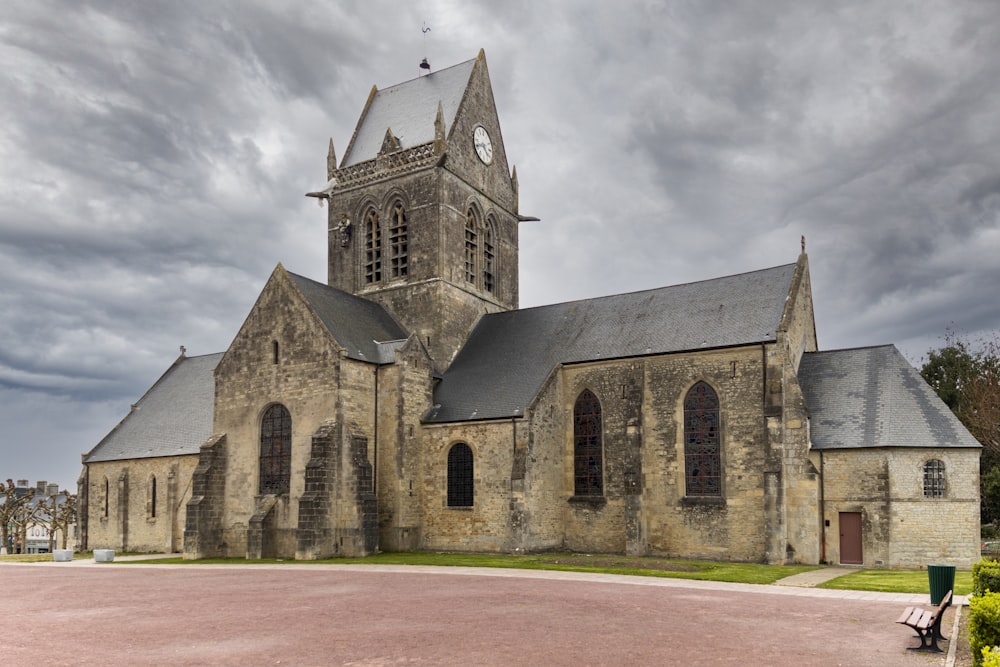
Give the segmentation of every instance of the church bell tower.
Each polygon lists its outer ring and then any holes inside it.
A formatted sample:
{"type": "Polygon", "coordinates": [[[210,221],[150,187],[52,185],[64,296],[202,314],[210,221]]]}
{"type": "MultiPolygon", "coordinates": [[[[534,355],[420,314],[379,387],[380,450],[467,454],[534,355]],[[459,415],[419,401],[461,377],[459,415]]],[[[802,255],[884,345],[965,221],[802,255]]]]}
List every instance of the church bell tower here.
{"type": "Polygon", "coordinates": [[[410,334],[417,334],[440,371],[444,371],[482,314],[518,308],[518,196],[516,172],[508,167],[484,52],[474,59],[382,90],[373,87],[341,163],[337,166],[332,139],[328,156],[328,183],[322,191],[309,194],[328,200],[328,285],[382,304],[410,334]]]}

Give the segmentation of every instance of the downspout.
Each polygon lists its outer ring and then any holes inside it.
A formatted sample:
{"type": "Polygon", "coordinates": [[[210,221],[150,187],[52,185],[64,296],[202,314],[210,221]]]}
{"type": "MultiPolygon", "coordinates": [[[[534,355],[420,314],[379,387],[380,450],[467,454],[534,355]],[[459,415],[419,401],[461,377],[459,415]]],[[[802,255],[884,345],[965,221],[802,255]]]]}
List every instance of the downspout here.
{"type": "Polygon", "coordinates": [[[824,452],[820,449],[820,483],[819,494],[820,516],[821,538],[821,563],[825,563],[827,559],[827,546],[825,508],[825,485],[824,462],[824,452]]]}
{"type": "Polygon", "coordinates": [[[372,493],[377,495],[378,463],[378,433],[379,411],[379,366],[376,364],[374,368],[374,402],[373,453],[372,472],[373,476],[372,483],[372,493]]]}
{"type": "MultiPolygon", "coordinates": [[[[762,359],[762,410],[766,411],[767,403],[767,372],[766,349],[766,343],[761,341],[762,359]]],[[[766,414],[765,419],[766,421],[766,414]]]]}
{"type": "Polygon", "coordinates": [[[512,464],[510,484],[510,491],[512,495],[513,493],[514,469],[517,464],[517,457],[516,453],[517,447],[517,424],[516,417],[511,417],[512,429],[512,464]]]}

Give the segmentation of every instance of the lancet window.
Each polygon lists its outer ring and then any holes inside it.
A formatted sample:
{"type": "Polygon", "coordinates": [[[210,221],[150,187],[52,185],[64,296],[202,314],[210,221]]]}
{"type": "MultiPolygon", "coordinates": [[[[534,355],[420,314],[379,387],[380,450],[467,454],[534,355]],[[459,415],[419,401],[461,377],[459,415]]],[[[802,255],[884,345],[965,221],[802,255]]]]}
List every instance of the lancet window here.
{"type": "Polygon", "coordinates": [[[465,231],[465,281],[475,285],[477,277],[477,261],[479,238],[479,228],[478,217],[475,211],[470,209],[467,215],[465,231]]]}
{"type": "Polygon", "coordinates": [[[466,443],[457,443],[449,450],[447,462],[447,507],[471,507],[474,503],[474,471],[473,454],[471,449],[466,443]]]}
{"type": "Polygon", "coordinates": [[[603,459],[602,436],[602,418],[600,402],[590,390],[584,390],[577,399],[574,406],[574,496],[603,496],[603,459]]]}
{"type": "Polygon", "coordinates": [[[689,390],[684,401],[684,438],[686,495],[690,497],[699,496],[722,496],[720,417],[718,394],[706,382],[700,381],[689,390]]]}
{"type": "Polygon", "coordinates": [[[363,220],[365,240],[365,247],[364,270],[365,282],[369,284],[381,282],[382,276],[382,241],[381,230],[378,213],[372,209],[366,213],[363,220]]]}
{"type": "Polygon", "coordinates": [[[390,213],[389,226],[390,258],[390,278],[406,278],[408,270],[408,240],[407,217],[405,209],[401,202],[397,202],[390,213]]]}
{"type": "Polygon", "coordinates": [[[292,425],[290,414],[282,404],[276,404],[269,407],[265,412],[261,422],[260,439],[260,461],[259,494],[273,494],[288,493],[290,486],[291,449],[292,425]]]}
{"type": "Polygon", "coordinates": [[[483,261],[483,289],[487,292],[493,294],[496,290],[495,278],[496,274],[495,240],[495,227],[492,219],[488,219],[485,230],[483,261]]]}

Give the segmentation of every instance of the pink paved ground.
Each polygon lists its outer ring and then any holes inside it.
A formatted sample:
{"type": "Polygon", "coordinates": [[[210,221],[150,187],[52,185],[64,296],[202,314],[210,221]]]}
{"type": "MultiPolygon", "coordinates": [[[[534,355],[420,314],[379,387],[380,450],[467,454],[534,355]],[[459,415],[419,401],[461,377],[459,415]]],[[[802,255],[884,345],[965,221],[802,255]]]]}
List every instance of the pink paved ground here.
{"type": "Polygon", "coordinates": [[[905,651],[917,642],[906,628],[894,623],[902,608],[898,603],[843,600],[571,580],[552,580],[439,573],[341,570],[296,564],[274,569],[176,566],[159,568],[118,564],[94,567],[1,565],[0,576],[4,613],[0,622],[0,660],[9,665],[545,665],[850,665],[854,666],[941,665],[944,657],[905,651]]]}

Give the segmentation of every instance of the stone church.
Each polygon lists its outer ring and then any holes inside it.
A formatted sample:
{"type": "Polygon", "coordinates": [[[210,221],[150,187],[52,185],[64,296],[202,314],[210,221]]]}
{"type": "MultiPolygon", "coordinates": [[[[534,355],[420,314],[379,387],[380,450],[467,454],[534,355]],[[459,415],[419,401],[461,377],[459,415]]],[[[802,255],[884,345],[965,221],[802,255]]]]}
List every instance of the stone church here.
{"type": "Polygon", "coordinates": [[[506,153],[484,53],[471,60],[370,94],[339,165],[330,142],[326,186],[309,195],[325,201],[328,213],[328,277],[324,284],[276,267],[228,349],[219,354],[179,358],[108,435],[82,458],[80,528],[84,547],[183,552],[186,558],[224,557],[316,559],[400,550],[442,550],[519,553],[557,550],[751,562],[916,567],[939,561],[968,568],[979,556],[979,445],[893,346],[818,352],[808,261],[804,247],[794,262],[737,275],[632,293],[518,310],[518,222],[518,179],[506,153]]]}

